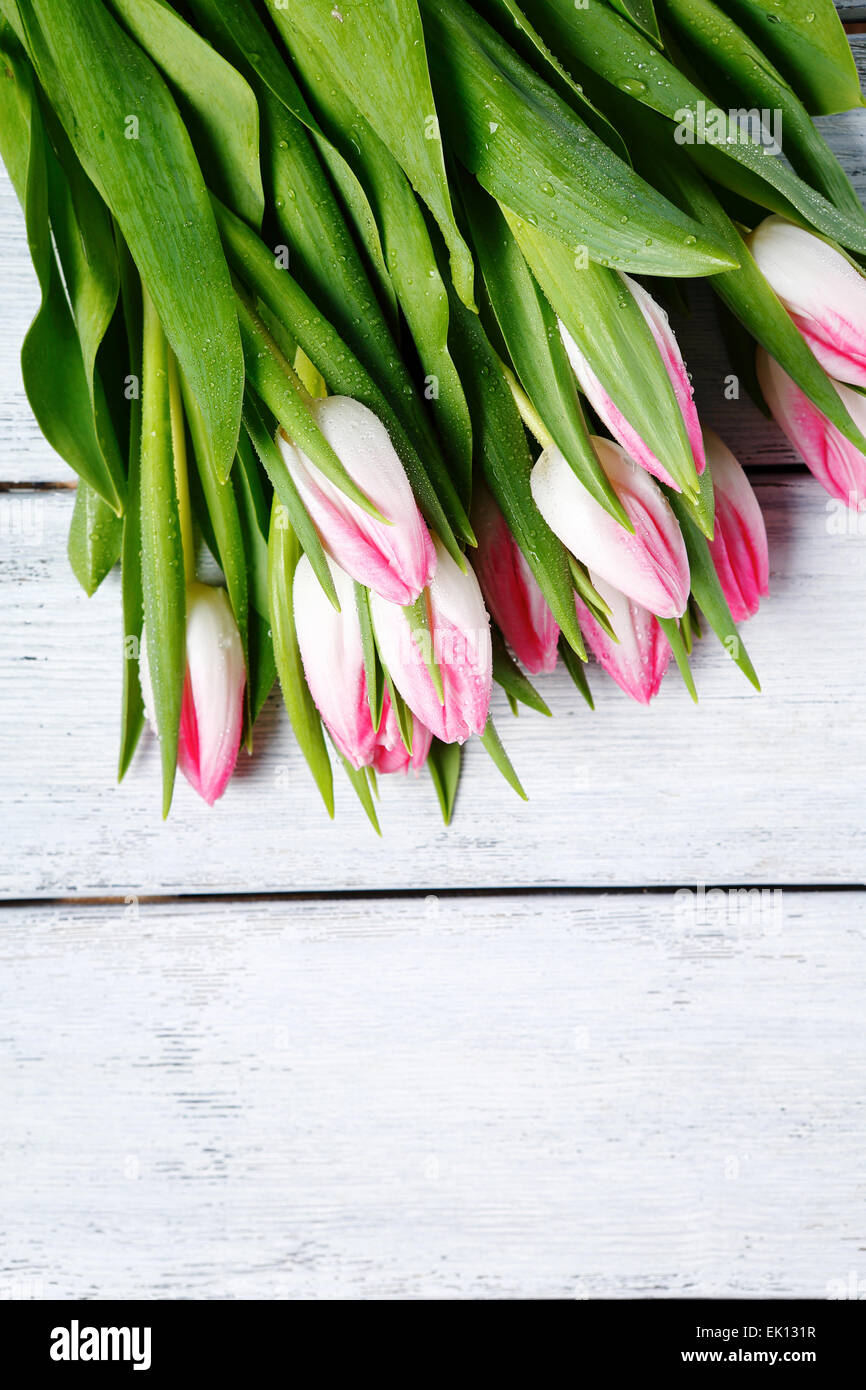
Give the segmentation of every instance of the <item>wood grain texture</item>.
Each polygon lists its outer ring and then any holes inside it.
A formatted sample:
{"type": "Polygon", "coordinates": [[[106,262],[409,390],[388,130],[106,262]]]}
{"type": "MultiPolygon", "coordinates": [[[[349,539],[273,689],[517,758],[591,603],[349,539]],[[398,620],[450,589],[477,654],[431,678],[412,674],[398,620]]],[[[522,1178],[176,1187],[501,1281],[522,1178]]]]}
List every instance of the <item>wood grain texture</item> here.
{"type": "MultiPolygon", "coordinates": [[[[38,304],[37,291],[25,240],[22,214],[4,169],[0,164],[0,263],[3,267],[4,308],[0,334],[0,482],[68,482],[73,478],[70,470],[43,439],[29,409],[20,376],[19,357],[21,343],[38,304]]],[[[716,323],[712,293],[704,287],[696,287],[693,320],[675,319],[695,386],[704,421],[718,430],[745,464],[790,464],[796,460],[792,450],[776,426],[766,420],[745,395],[734,403],[724,399],[725,379],[731,370],[716,323]]],[[[818,124],[862,196],[866,199],[866,108],[819,120],[818,124]]],[[[866,34],[851,39],[862,77],[866,80],[866,34]]]]}
{"type": "Polygon", "coordinates": [[[382,779],[382,843],[372,833],[339,772],[337,824],[327,821],[276,694],[264,714],[253,760],[244,755],[224,799],[210,812],[180,778],[170,821],[160,822],[157,749],[149,734],[123,786],[114,785],[121,657],[119,596],[114,575],[90,601],[70,581],[64,547],[72,500],[70,493],[0,495],[0,526],[7,528],[0,599],[0,756],[4,828],[0,896],[11,897],[80,894],[430,887],[647,885],[694,882],[845,883],[866,881],[863,770],[866,765],[866,730],[862,717],[866,661],[862,636],[866,534],[832,534],[840,515],[809,475],[769,476],[758,486],[770,537],[772,595],[743,633],[765,688],[757,695],[710,635],[695,660],[701,706],[693,707],[674,670],[649,710],[635,705],[595,668],[590,673],[598,710],[591,714],[562,672],[538,682],[555,715],[553,722],[527,710],[516,722],[497,698],[498,725],[531,800],[518,802],[477,744],[471,747],[453,826],[444,830],[429,779],[382,779]]]}
{"type": "Polygon", "coordinates": [[[5,1195],[0,1290],[44,1297],[126,1298],[827,1296],[833,1282],[866,1275],[862,1171],[865,894],[788,894],[750,910],[726,900],[702,917],[673,895],[556,895],[363,901],[6,909],[0,942],[4,983],[1,1184],[5,1195]]]}

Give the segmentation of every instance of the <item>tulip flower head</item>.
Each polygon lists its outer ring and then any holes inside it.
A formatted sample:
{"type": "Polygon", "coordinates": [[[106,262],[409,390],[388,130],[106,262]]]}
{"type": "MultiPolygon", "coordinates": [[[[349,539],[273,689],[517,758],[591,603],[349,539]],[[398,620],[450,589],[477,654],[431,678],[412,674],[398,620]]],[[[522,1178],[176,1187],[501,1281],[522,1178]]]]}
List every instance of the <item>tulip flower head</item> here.
{"type": "Polygon", "coordinates": [[[386,774],[401,772],[407,773],[410,767],[417,772],[425,763],[432,744],[432,733],[413,715],[412,754],[405,747],[389,694],[386,689],[380,727],[376,737],[373,766],[377,773],[386,774]]]}
{"type": "MultiPolygon", "coordinates": [[[[210,805],[222,796],[236,764],[242,732],[245,671],[242,643],[225,589],[193,581],[187,588],[186,619],[186,666],[178,744],[178,767],[199,795],[210,805]]],[[[157,728],[145,633],[141,647],[140,676],[145,709],[151,728],[157,728]]]]}
{"type": "Polygon", "coordinates": [[[371,611],[378,647],[384,664],[407,705],[433,735],[445,742],[465,742],[473,733],[480,734],[486,726],[492,689],[492,649],[489,622],[478,581],[471,569],[465,574],[437,539],[436,543],[437,569],[428,591],[428,613],[431,651],[424,653],[403,609],[371,593],[371,611]],[[427,662],[431,655],[439,666],[444,690],[444,702],[440,702],[427,662]]]}
{"type": "Polygon", "coordinates": [[[581,598],[576,597],[579,622],[587,643],[599,663],[625,692],[640,704],[647,704],[658,692],[672,655],[671,647],[654,615],[641,605],[628,598],[590,570],[590,577],[597,591],[611,610],[611,625],[618,638],[616,643],[598,623],[581,598]]]}
{"type": "Polygon", "coordinates": [[[747,239],[747,244],[759,268],[789,313],[818,360],[828,373],[838,381],[866,387],[866,279],[843,254],[818,236],[774,214],[764,220],[747,239]]]}
{"type": "MultiPolygon", "coordinates": [[[[866,508],[866,458],[806,396],[778,363],[760,346],[757,355],[757,372],[761,389],[776,421],[809,468],[828,493],[856,511],[866,508]]],[[[866,435],[866,397],[837,382],[835,387],[855,424],[866,435]]]]}
{"type": "Polygon", "coordinates": [[[715,520],[714,537],[709,546],[714,565],[734,621],[739,623],[756,614],[762,597],[769,593],[769,560],[766,528],[758,500],[741,465],[715,432],[705,431],[706,450],[710,466],[715,498],[715,520]]]}
{"type": "Polygon", "coordinates": [[[401,605],[414,602],[433,576],[436,561],[432,540],[417,506],[402,463],[382,422],[365,405],[348,397],[332,396],[312,402],[311,408],[319,428],[354,482],[387,520],[388,525],[371,516],[336,487],[295,445],[281,434],[278,441],[282,456],[315,526],[325,551],[346,573],[390,601],[401,605]]]}
{"type": "MultiPolygon", "coordinates": [[[[705,466],[703,439],[693,396],[693,388],[678,344],[665,311],[640,284],[623,273],[621,277],[634,298],[649,328],[667,371],[682,415],[698,474],[703,473],[705,466]]],[[[593,371],[587,359],[564,325],[560,322],[560,334],[568,357],[578,383],[604,425],[632,458],[656,478],[679,491],[679,487],[665,467],[622,413],[593,371]]]]}
{"type": "Polygon", "coordinates": [[[376,737],[370,713],[360,625],[352,579],[332,561],[329,565],[340,606],[340,613],[335,610],[316,577],[308,558],[304,554],[296,567],[293,584],[293,603],[296,632],[306,680],[318,710],[338,749],[355,770],[371,764],[375,755],[376,737]]]}
{"type": "Polygon", "coordinates": [[[532,494],[542,515],[570,551],[607,582],[660,617],[680,617],[686,606],[691,585],[685,544],[674,514],[656,482],[612,441],[596,437],[592,439],[600,462],[635,530],[631,535],[589,494],[555,444],[545,448],[535,463],[531,477],[532,494]]]}
{"type": "Polygon", "coordinates": [[[473,563],[487,607],[518,659],[531,675],[552,672],[557,662],[559,628],[530,568],[493,497],[486,489],[477,487],[472,510],[472,523],[478,542],[473,563]]]}

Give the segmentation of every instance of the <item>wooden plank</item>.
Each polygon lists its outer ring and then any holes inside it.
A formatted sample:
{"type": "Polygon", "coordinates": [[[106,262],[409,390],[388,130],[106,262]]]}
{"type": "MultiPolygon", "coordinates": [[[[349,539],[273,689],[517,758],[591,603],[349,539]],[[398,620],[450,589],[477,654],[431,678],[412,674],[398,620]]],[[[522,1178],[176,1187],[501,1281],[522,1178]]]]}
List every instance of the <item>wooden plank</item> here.
{"type": "MultiPolygon", "coordinates": [[[[18,360],[21,342],[37,306],[36,286],[26,246],[21,213],[4,169],[0,166],[0,261],[4,268],[4,311],[0,332],[0,482],[69,482],[72,476],[66,466],[41,437],[24,395],[18,360]]],[[[698,288],[693,322],[677,321],[704,420],[718,430],[746,464],[794,463],[794,453],[780,432],[760,414],[745,396],[739,401],[729,402],[724,397],[725,378],[732,371],[719,336],[709,290],[698,288]]],[[[866,199],[866,108],[823,119],[818,123],[862,196],[866,199]]],[[[866,77],[866,34],[852,39],[862,77],[866,77]]]]}
{"type": "Polygon", "coordinates": [[[0,1287],[7,1295],[71,1298],[696,1297],[823,1297],[864,1275],[862,998],[866,979],[864,894],[786,894],[750,908],[737,899],[706,906],[669,895],[552,895],[364,901],[4,909],[2,916],[5,1060],[0,1079],[4,1133],[0,1169],[5,1201],[0,1287]]]}
{"type": "Polygon", "coordinates": [[[866,727],[862,718],[866,658],[861,638],[866,539],[846,512],[847,534],[833,534],[840,515],[810,476],[769,476],[758,487],[771,538],[772,596],[743,634],[764,683],[763,696],[753,691],[712,636],[705,640],[695,662],[701,705],[694,708],[674,671],[649,710],[634,705],[595,668],[589,673],[599,707],[591,714],[562,672],[538,682],[556,717],[553,722],[527,711],[515,722],[497,697],[496,720],[531,799],[524,805],[506,787],[477,743],[470,748],[454,825],[444,831],[428,779],[382,779],[382,842],[373,835],[339,772],[337,823],[327,821],[275,693],[265,713],[252,761],[244,753],[225,798],[210,813],[181,778],[169,822],[160,822],[157,749],[148,735],[124,785],[114,786],[120,683],[120,606],[115,575],[88,601],[70,577],[63,546],[72,502],[69,493],[0,495],[4,571],[0,594],[0,757],[4,830],[0,890],[4,897],[212,891],[376,889],[423,887],[674,884],[689,881],[841,884],[866,880],[863,769],[866,764],[866,727]]]}

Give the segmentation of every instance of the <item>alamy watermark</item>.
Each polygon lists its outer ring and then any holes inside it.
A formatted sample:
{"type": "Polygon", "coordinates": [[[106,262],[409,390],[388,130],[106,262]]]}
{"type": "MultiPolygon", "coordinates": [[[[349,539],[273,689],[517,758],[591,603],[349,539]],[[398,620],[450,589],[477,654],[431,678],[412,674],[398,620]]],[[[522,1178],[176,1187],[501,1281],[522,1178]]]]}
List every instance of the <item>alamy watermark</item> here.
{"type": "Polygon", "coordinates": [[[782,109],[756,108],[731,108],[726,110],[711,105],[699,98],[695,108],[680,108],[675,113],[674,141],[679,145],[707,144],[716,145],[747,144],[758,145],[766,154],[777,155],[782,153],[782,136],[783,114],[782,109]]]}
{"type": "Polygon", "coordinates": [[[0,495],[0,541],[14,538],[24,544],[39,546],[43,542],[45,526],[45,502],[42,496],[11,491],[0,495]]]}
{"type": "Polygon", "coordinates": [[[674,894],[674,918],[680,930],[687,934],[720,933],[741,936],[777,936],[781,934],[783,923],[783,890],[766,888],[707,888],[705,884],[699,882],[695,888],[680,888],[674,894]]]}

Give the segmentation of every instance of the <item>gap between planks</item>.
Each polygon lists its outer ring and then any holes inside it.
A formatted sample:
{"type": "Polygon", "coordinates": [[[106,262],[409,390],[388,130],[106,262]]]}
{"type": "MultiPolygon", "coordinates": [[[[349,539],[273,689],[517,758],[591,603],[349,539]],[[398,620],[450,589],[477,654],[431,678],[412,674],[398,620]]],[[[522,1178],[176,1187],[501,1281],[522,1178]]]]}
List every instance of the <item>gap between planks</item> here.
{"type": "MultiPolygon", "coordinates": [[[[102,907],[111,908],[128,905],[132,898],[141,907],[192,906],[214,904],[284,903],[294,905],[343,901],[400,901],[423,900],[431,896],[450,900],[537,897],[561,898],[566,897],[596,898],[600,897],[665,896],[684,890],[694,891],[694,882],[678,884],[590,886],[516,885],[504,886],[392,888],[307,891],[276,890],[245,893],[238,891],[152,894],[124,894],[91,896],[19,897],[0,901],[0,913],[6,910],[102,907]]],[[[730,892],[744,889],[809,894],[863,894],[866,888],[862,882],[840,883],[750,882],[747,886],[737,881],[704,882],[704,890],[730,892]]]]}

